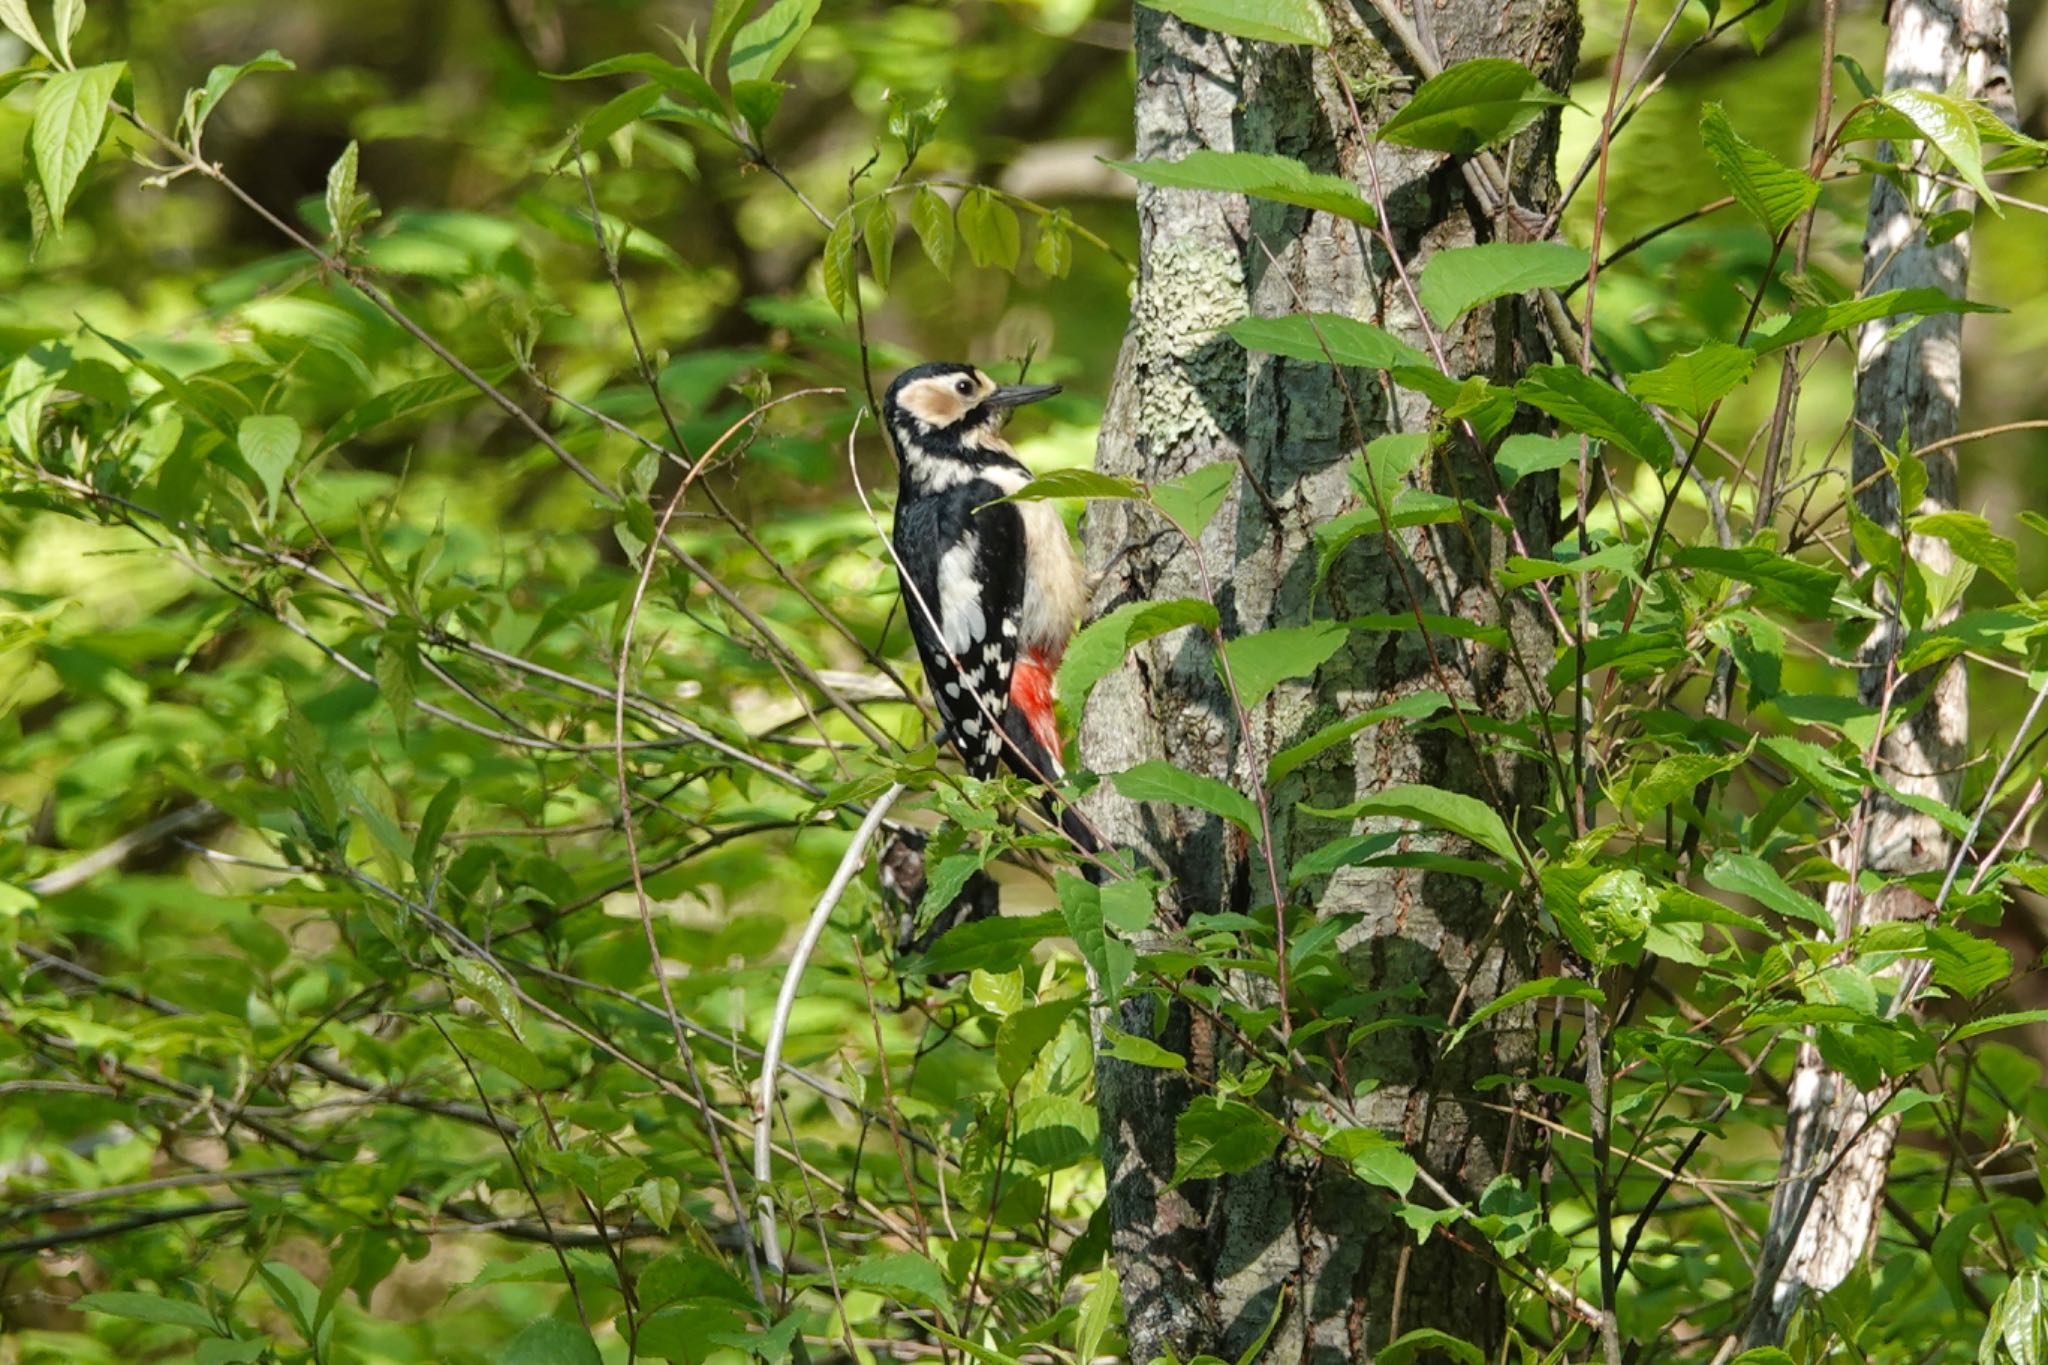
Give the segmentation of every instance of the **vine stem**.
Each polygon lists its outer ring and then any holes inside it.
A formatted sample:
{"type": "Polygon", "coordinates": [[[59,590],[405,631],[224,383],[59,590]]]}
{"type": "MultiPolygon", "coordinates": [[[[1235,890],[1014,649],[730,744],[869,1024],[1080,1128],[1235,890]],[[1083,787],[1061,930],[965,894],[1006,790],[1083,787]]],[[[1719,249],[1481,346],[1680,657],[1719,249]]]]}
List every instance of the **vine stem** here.
{"type": "Polygon", "coordinates": [[[755,1106],[753,1159],[760,1243],[770,1269],[780,1274],[784,1263],[772,1202],[767,1193],[772,1167],[772,1119],[776,1097],[776,1080],[790,1016],[805,969],[831,915],[863,863],[866,849],[888,812],[906,789],[901,782],[893,784],[876,800],[854,834],[830,882],[811,913],[786,969],[764,1048],[761,1073],[755,1106]]]}

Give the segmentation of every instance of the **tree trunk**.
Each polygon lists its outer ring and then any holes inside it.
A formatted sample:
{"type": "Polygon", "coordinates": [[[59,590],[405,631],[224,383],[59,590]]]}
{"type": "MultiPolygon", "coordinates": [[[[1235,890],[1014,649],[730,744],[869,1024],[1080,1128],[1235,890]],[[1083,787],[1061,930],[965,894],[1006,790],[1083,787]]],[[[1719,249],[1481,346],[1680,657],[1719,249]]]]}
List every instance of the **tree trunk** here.
{"type": "MultiPolygon", "coordinates": [[[[1863,1092],[1825,1064],[1810,1042],[1802,1046],[1790,1093],[1784,1148],[1747,1339],[1750,1345],[1779,1343],[1805,1290],[1826,1293],[1840,1284],[1871,1245],[1898,1118],[1870,1122],[1884,1097],[1863,1092]]],[[[1860,514],[1896,535],[1903,531],[1898,485],[1887,475],[1878,440],[1914,451],[1956,434],[1961,400],[1961,316],[1926,317],[1900,338],[1884,320],[1865,325],[1859,339],[1851,477],[1860,514]]],[[[1906,629],[1895,611],[1873,629],[1860,657],[1859,699],[1900,719],[1880,741],[1876,768],[1902,791],[1954,807],[1960,792],[1968,726],[1966,675],[1960,659],[1899,678],[1893,666],[1906,629]]],[[[2005,0],[1893,0],[1885,66],[1885,88],[1945,91],[1961,76],[1961,94],[2010,108],[2005,0]]],[[[1862,293],[1930,286],[1960,297],[1966,292],[1971,233],[1930,246],[1921,227],[1931,205],[1974,210],[1976,196],[1911,179],[1917,206],[1884,178],[1874,178],[1864,246],[1862,293]]],[[[1891,877],[1946,867],[1954,844],[1936,821],[1880,793],[1870,793],[1853,825],[1834,842],[1833,857],[1852,873],[1867,868],[1891,877]]],[[[1868,922],[1925,918],[1931,906],[1902,886],[1858,896],[1852,882],[1828,887],[1839,942],[1868,922]]],[[[1956,453],[1953,448],[1926,455],[1927,487],[1918,514],[1956,507],[1956,453]]],[[[1938,575],[1952,570],[1955,560],[1946,541],[1907,535],[1906,556],[1938,575]]],[[[1897,154],[1881,146],[1880,161],[1897,154]]]]}
{"type": "MultiPolygon", "coordinates": [[[[1086,765],[1101,773],[1160,758],[1252,791],[1273,753],[1335,719],[1426,688],[1444,689],[1469,711],[1521,717],[1544,704],[1525,682],[1548,667],[1552,640],[1528,603],[1503,618],[1489,578],[1511,547],[1486,522],[1413,529],[1354,542],[1319,589],[1314,528],[1358,503],[1346,467],[1366,439],[1428,428],[1430,407],[1377,375],[1247,353],[1218,331],[1244,316],[1330,310],[1374,323],[1421,347],[1422,324],[1374,235],[1327,215],[1229,195],[1140,187],[1141,275],[1097,454],[1101,471],[1155,481],[1224,460],[1246,471],[1200,541],[1228,634],[1412,609],[1507,626],[1523,649],[1522,671],[1500,650],[1414,632],[1356,632],[1314,680],[1281,685],[1240,734],[1205,640],[1183,631],[1143,645],[1093,693],[1080,736],[1086,765]]],[[[1282,1312],[1266,1360],[1364,1361],[1395,1332],[1434,1325],[1493,1349],[1504,1327],[1494,1267],[1436,1234],[1419,1248],[1383,1191],[1289,1153],[1241,1175],[1173,1186],[1175,1121],[1228,1048],[1205,1015],[1128,999],[1116,1023],[1190,1057],[1190,1076],[1105,1060],[1097,1065],[1113,1240],[1134,1360],[1209,1352],[1236,1359],[1282,1312]]],[[[1348,82],[1369,128],[1396,109],[1419,78],[1372,10],[1332,5],[1336,42],[1325,52],[1235,40],[1138,8],[1137,155],[1171,161],[1199,149],[1281,153],[1370,189],[1373,156],[1393,237],[1411,273],[1434,251],[1506,235],[1476,208],[1453,161],[1361,138],[1339,82],[1348,82]]],[[[1531,974],[1531,930],[1476,883],[1453,875],[1351,867],[1297,889],[1297,913],[1352,916],[1340,940],[1357,993],[1420,987],[1421,996],[1372,1007],[1390,1016],[1469,1011],[1531,974]]],[[[1343,1029],[1320,1035],[1313,1067],[1344,1109],[1320,1117],[1391,1133],[1461,1200],[1522,1163],[1509,1123],[1473,1091],[1478,1077],[1525,1071],[1535,1049],[1531,1020],[1510,1013],[1441,1062],[1437,1033],[1386,1027],[1342,1053],[1343,1029]]],[[[1282,865],[1350,830],[1296,812],[1297,803],[1333,807],[1394,783],[1424,782],[1491,800],[1512,823],[1541,788],[1527,766],[1467,747],[1458,730],[1393,722],[1368,728],[1278,785],[1272,805],[1282,865]]],[[[1176,915],[1271,908],[1260,852],[1219,821],[1186,809],[1135,805],[1098,794],[1090,812],[1112,842],[1141,848],[1170,874],[1176,915]]],[[[1578,20],[1569,0],[1450,0],[1424,15],[1443,63],[1489,54],[1518,58],[1559,89],[1576,59],[1578,20]]],[[[1092,503],[1085,537],[1098,613],[1130,601],[1202,595],[1201,576],[1185,541],[1135,504],[1092,503]]],[[[1512,298],[1469,316],[1443,339],[1453,370],[1509,380],[1542,350],[1531,308],[1512,298]]],[[[1554,120],[1546,119],[1512,146],[1516,199],[1539,210],[1553,197],[1554,120]]],[[[1492,470],[1460,439],[1424,464],[1425,486],[1492,500],[1492,470]]],[[[1555,486],[1537,479],[1512,497],[1524,546],[1544,554],[1556,537],[1555,486]]]]}

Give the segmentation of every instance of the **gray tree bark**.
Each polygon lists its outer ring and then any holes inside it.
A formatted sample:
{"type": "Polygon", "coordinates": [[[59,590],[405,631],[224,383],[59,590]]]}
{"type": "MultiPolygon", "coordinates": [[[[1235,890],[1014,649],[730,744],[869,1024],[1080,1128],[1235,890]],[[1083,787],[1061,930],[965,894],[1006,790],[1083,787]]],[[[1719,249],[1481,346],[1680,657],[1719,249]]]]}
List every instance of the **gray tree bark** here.
{"type": "MultiPolygon", "coordinates": [[[[1845,1279],[1872,1244],[1898,1118],[1872,1120],[1884,1096],[1862,1092],[1826,1064],[1810,1042],[1802,1047],[1790,1090],[1785,1141],[1747,1337],[1749,1346],[1780,1342],[1804,1293],[1830,1291],[1845,1279]]],[[[1961,317],[1929,317],[1896,339],[1885,321],[1865,325],[1859,337],[1851,477],[1860,514],[1897,535],[1903,532],[1902,516],[1955,508],[1957,452],[1952,448],[1925,456],[1928,480],[1922,504],[1904,510],[1878,444],[1916,450],[1957,434],[1962,388],[1961,317]]],[[[1859,698],[1902,719],[1883,737],[1876,756],[1878,769],[1902,791],[1954,806],[1960,792],[1968,734],[1967,681],[1961,660],[1899,678],[1894,666],[1906,629],[1895,612],[1873,629],[1859,659],[1859,698]]],[[[1944,92],[1959,78],[1965,97],[1988,99],[2010,117],[2006,0],[1894,0],[1889,16],[1884,88],[1944,92]]],[[[1912,179],[1915,203],[1881,177],[1873,182],[1865,239],[1862,293],[1929,286],[1962,297],[1970,268],[1971,233],[1929,246],[1922,225],[1932,209],[1976,208],[1976,195],[1912,179]]],[[[1870,793],[1858,818],[1833,845],[1833,857],[1853,874],[1864,867],[1891,876],[1946,867],[1954,844],[1935,820],[1883,794],[1870,793]]],[[[1927,900],[1901,887],[1859,897],[1850,882],[1827,888],[1839,942],[1865,923],[1925,917],[1927,900]]],[[[1956,563],[1946,541],[1906,534],[1906,555],[1938,574],[1956,563]]]]}
{"type": "MultiPolygon", "coordinates": [[[[1348,459],[1375,435],[1427,429],[1429,405],[1367,373],[1248,354],[1218,331],[1242,316],[1329,310],[1372,322],[1421,347],[1423,325],[1372,234],[1329,216],[1230,195],[1140,188],[1141,272],[1098,451],[1101,471],[1156,481],[1220,460],[1246,469],[1201,542],[1228,634],[1412,608],[1506,626],[1531,667],[1522,672],[1503,651],[1415,633],[1358,633],[1313,681],[1283,685],[1239,734],[1206,640],[1184,631],[1142,646],[1094,692],[1080,735],[1087,767],[1109,773],[1157,758],[1252,789],[1273,752],[1338,718],[1434,686],[1484,715],[1523,715],[1544,705],[1525,680],[1548,666],[1552,641],[1528,603],[1503,616],[1489,577],[1512,547],[1485,522],[1409,530],[1353,543],[1319,591],[1314,528],[1359,502],[1347,480],[1348,459]]],[[[1329,1364],[1365,1360],[1395,1332],[1434,1325],[1492,1348],[1504,1328],[1495,1269],[1439,1234],[1418,1248],[1385,1196],[1341,1170],[1286,1156],[1242,1175],[1172,1187],[1175,1120],[1229,1050],[1207,1015],[1128,1000],[1117,1024],[1190,1057],[1188,1077],[1103,1059],[1097,1068],[1115,1261],[1123,1286],[1133,1361],[1208,1351],[1234,1360],[1281,1314],[1265,1359],[1329,1364]]],[[[1437,250],[1507,236],[1469,197],[1457,166],[1441,155],[1372,144],[1352,124],[1346,81],[1369,128],[1397,108],[1417,77],[1373,11],[1336,3],[1328,52],[1238,41],[1137,9],[1137,155],[1172,160],[1199,149],[1279,152],[1368,188],[1373,156],[1394,239],[1411,272],[1437,250]]],[[[1343,1051],[1344,1029],[1321,1035],[1311,1063],[1334,1101],[1285,1102],[1394,1135],[1462,1200],[1523,1161],[1509,1123],[1473,1092],[1478,1077],[1526,1070],[1535,1046],[1531,1018],[1510,1013],[1441,1062],[1434,1033],[1392,1026],[1343,1051]]],[[[1359,993],[1417,985],[1423,998],[1391,1001],[1360,1016],[1447,1012],[1462,988],[1467,1012],[1530,975],[1534,948],[1527,926],[1469,880],[1408,870],[1349,868],[1298,890],[1296,904],[1358,917],[1339,940],[1359,993]]],[[[1512,822],[1541,790],[1535,772],[1497,754],[1476,754],[1452,731],[1390,724],[1369,728],[1279,785],[1273,804],[1282,863],[1351,830],[1297,813],[1296,803],[1332,807],[1396,782],[1425,782],[1495,801],[1512,822]]],[[[1252,909],[1271,901],[1260,851],[1213,817],[1097,794],[1090,813],[1112,842],[1141,848],[1172,874],[1173,915],[1252,909]]],[[[1570,0],[1451,0],[1424,8],[1425,35],[1445,63],[1486,54],[1515,57],[1561,89],[1576,58],[1579,23],[1570,0]]],[[[1138,506],[1096,502],[1084,535],[1099,613],[1127,601],[1201,595],[1201,576],[1186,543],[1138,506]]],[[[1508,380],[1543,350],[1531,308],[1511,299],[1464,319],[1444,340],[1454,370],[1508,380]]],[[[1541,210],[1554,195],[1555,123],[1547,119],[1513,143],[1510,165],[1519,204],[1541,210]]],[[[1492,498],[1492,471],[1460,441],[1424,466],[1427,487],[1492,498]]],[[[1538,481],[1512,498],[1524,544],[1541,554],[1556,538],[1555,488],[1538,481]]]]}

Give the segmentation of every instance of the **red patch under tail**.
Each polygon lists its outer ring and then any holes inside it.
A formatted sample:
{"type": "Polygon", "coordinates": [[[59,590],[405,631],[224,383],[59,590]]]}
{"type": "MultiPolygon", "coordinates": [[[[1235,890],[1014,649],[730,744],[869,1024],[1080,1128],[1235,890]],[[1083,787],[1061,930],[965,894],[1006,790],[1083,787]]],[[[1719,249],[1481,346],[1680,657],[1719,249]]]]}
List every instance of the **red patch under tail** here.
{"type": "Polygon", "coordinates": [[[1053,709],[1052,686],[1055,661],[1049,660],[1040,650],[1026,650],[1013,667],[1010,695],[1011,705],[1021,713],[1034,737],[1057,762],[1062,753],[1059,731],[1053,709]]]}

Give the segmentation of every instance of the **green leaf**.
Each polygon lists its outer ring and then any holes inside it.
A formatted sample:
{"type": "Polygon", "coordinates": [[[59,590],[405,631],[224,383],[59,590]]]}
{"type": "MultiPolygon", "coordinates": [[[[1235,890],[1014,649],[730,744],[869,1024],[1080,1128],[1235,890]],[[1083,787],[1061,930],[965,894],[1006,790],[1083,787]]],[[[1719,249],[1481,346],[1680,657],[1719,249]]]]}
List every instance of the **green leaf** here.
{"type": "Polygon", "coordinates": [[[1721,105],[1709,102],[1703,109],[1699,131],[1709,159],[1738,202],[1775,238],[1816,202],[1819,184],[1802,170],[1787,166],[1734,132],[1721,105]]]}
{"type": "Polygon", "coordinates": [[[1835,929],[1834,920],[1819,903],[1791,888],[1774,868],[1760,858],[1723,850],[1715,854],[1708,864],[1705,874],[1708,883],[1718,889],[1747,897],[1791,919],[1800,921],[1831,935],[1835,929]]]}
{"type": "Polygon", "coordinates": [[[820,253],[820,280],[827,301],[840,317],[846,317],[849,298],[858,287],[854,254],[854,220],[850,211],[835,220],[820,253]]]}
{"type": "Polygon", "coordinates": [[[1981,1017],[1964,1024],[1950,1035],[1949,1041],[1957,1042],[2010,1028],[2048,1024],[2048,1009],[2034,1009],[2022,1011],[2001,1013],[1981,1017]]]}
{"type": "Polygon", "coordinates": [[[1338,176],[1316,173],[1292,158],[1261,153],[1203,150],[1194,151],[1177,161],[1151,160],[1107,163],[1145,183],[1170,188],[1240,194],[1328,213],[1370,227],[1378,222],[1373,208],[1350,181],[1338,176]]]}
{"type": "Polygon", "coordinates": [[[1342,1129],[1331,1135],[1325,1146],[1326,1155],[1348,1163],[1355,1175],[1368,1184],[1391,1190],[1399,1197],[1406,1198],[1412,1189],[1419,1171],[1418,1165],[1402,1145],[1384,1133],[1371,1128],[1354,1127],[1342,1129]]]}
{"type": "Polygon", "coordinates": [[[1065,278],[1070,272],[1073,256],[1073,249],[1066,210],[1054,210],[1041,221],[1033,252],[1033,262],[1040,272],[1051,278],[1065,278]]]}
{"type": "Polygon", "coordinates": [[[1140,0],[1146,7],[1170,14],[1189,24],[1238,37],[1262,41],[1327,48],[1333,39],[1329,21],[1317,0],[1140,0]]]}
{"type": "Polygon", "coordinates": [[[256,72],[291,71],[296,69],[295,63],[283,57],[273,48],[252,59],[238,64],[224,64],[213,67],[200,91],[196,94],[187,123],[190,131],[197,134],[225,96],[243,76],[256,72]]]}
{"type": "Polygon", "coordinates": [[[1187,1059],[1149,1039],[1127,1034],[1109,1025],[1103,1025],[1103,1038],[1108,1047],[1100,1051],[1099,1055],[1154,1069],[1186,1071],[1187,1059]]]}
{"type": "Polygon", "coordinates": [[[1433,1353],[1463,1365],[1483,1365],[1486,1358],[1479,1348],[1471,1343],[1434,1328],[1413,1329],[1379,1348],[1374,1354],[1375,1365],[1409,1365],[1418,1356],[1433,1353]]]}
{"type": "Polygon", "coordinates": [[[1423,267],[1417,286],[1419,300],[1439,327],[1448,327],[1467,312],[1488,301],[1545,287],[1562,288],[1584,278],[1590,262],[1586,250],[1559,241],[1521,243],[1499,242],[1440,250],[1431,255],[1423,267]]]}
{"type": "Polygon", "coordinates": [[[1547,436],[1523,433],[1508,436],[1495,452],[1493,464],[1504,486],[1511,486],[1528,476],[1565,467],[1576,463],[1581,447],[1580,439],[1570,436],[1547,436]]]}
{"type": "Polygon", "coordinates": [[[1311,814],[1330,819],[1353,819],[1363,815],[1389,816],[1416,820],[1426,826],[1456,834],[1482,846],[1512,865],[1521,865],[1521,853],[1498,813],[1477,798],[1418,783],[1392,786],[1346,806],[1329,810],[1303,806],[1311,814]]]}
{"type": "Polygon", "coordinates": [[[1363,729],[1390,719],[1412,720],[1425,718],[1451,706],[1448,697],[1438,689],[1427,689],[1325,727],[1308,738],[1277,753],[1269,763],[1266,779],[1269,785],[1274,785],[1326,750],[1349,739],[1363,729]]]}
{"type": "Polygon", "coordinates": [[[1936,983],[1959,996],[1974,996],[2006,980],[2012,973],[2012,958],[2008,949],[1958,928],[1934,927],[1926,933],[1936,983]]]}
{"type": "Polygon", "coordinates": [[[1746,379],[1757,360],[1754,351],[1720,342],[1710,342],[1695,350],[1681,355],[1661,367],[1628,376],[1627,387],[1639,399],[1698,418],[1746,379]]]}
{"type": "Polygon", "coordinates": [[[998,1078],[1006,1089],[1014,1088],[1030,1070],[1044,1050],[1058,1035],[1068,1019],[1085,1001],[1079,996],[1056,999],[1011,1013],[998,1026],[995,1045],[995,1056],[998,1078]]]}
{"type": "Polygon", "coordinates": [[[1150,490],[1151,500],[1163,513],[1174,520],[1187,535],[1198,539],[1223,504],[1235,482],[1240,467],[1233,461],[1224,460],[1201,466],[1173,479],[1153,484],[1150,490]]]}
{"type": "Polygon", "coordinates": [[[1763,546],[1729,547],[1702,546],[1685,548],[1672,557],[1674,567],[1699,569],[1753,585],[1758,603],[1781,607],[1815,619],[1828,619],[1841,581],[1837,573],[1828,567],[1796,560],[1763,546]]]}
{"type": "Polygon", "coordinates": [[[589,1332],[580,1325],[554,1318],[540,1318],[531,1322],[508,1343],[497,1357],[502,1365],[602,1365],[602,1357],[589,1332]]]}
{"type": "Polygon", "coordinates": [[[1240,1101],[1205,1095],[1196,1097],[1177,1118],[1175,1128],[1176,1169],[1171,1184],[1246,1171],[1266,1160],[1277,1148],[1285,1133],[1265,1112],[1240,1101]]]}
{"type": "Polygon", "coordinates": [[[1105,921],[1100,888],[1081,877],[1061,871],[1055,879],[1059,908],[1069,934],[1085,960],[1093,969],[1094,978],[1112,1010],[1119,1004],[1124,986],[1130,979],[1135,962],[1135,950],[1110,933],[1105,921]]]}
{"type": "Polygon", "coordinates": [[[217,1335],[219,1330],[212,1315],[198,1304],[140,1292],[105,1291],[87,1294],[76,1300],[72,1306],[80,1310],[147,1322],[190,1328],[217,1335]]]}
{"type": "Polygon", "coordinates": [[[2015,593],[2019,593],[2017,548],[2012,541],[1997,534],[1983,516],[1959,511],[1944,511],[1911,518],[1909,526],[1913,534],[1945,540],[1958,558],[1984,569],[2015,593]]]}
{"type": "Polygon", "coordinates": [[[1526,129],[1549,108],[1568,102],[1565,96],[1546,88],[1528,68],[1505,58],[1477,58],[1453,64],[1423,83],[1410,100],[1379,128],[1380,140],[1458,155],[1469,155],[1526,129]]]}
{"type": "Polygon", "coordinates": [[[1214,630],[1220,621],[1215,607],[1205,601],[1190,598],[1128,603],[1082,629],[1072,639],[1057,674],[1058,691],[1070,711],[1077,712],[1100,679],[1120,665],[1131,647],[1188,625],[1214,630]]]}
{"type": "Polygon", "coordinates": [[[1885,105],[1911,122],[1920,135],[1938,150],[1994,213],[2003,212],[1985,178],[1981,137],[1978,126],[1965,102],[1949,95],[1909,88],[1890,91],[1882,98],[1885,105]]]}
{"type": "Polygon", "coordinates": [[[943,277],[950,278],[955,248],[954,213],[945,199],[929,186],[920,184],[914,193],[910,213],[912,226],[927,257],[943,277]]]}
{"type": "MultiPolygon", "coordinates": [[[[757,137],[771,124],[789,87],[785,83],[764,79],[733,80],[730,92],[734,108],[757,137]]],[[[879,196],[870,202],[870,210],[878,206],[887,212],[887,199],[879,196]]]]}
{"type": "Polygon", "coordinates": [[[97,154],[105,128],[109,102],[126,69],[125,63],[111,63],[53,74],[43,84],[37,96],[29,138],[40,183],[54,231],[63,231],[64,215],[82,173],[97,154]]]}
{"type": "Polygon", "coordinates": [[[295,461],[302,442],[302,433],[296,420],[287,415],[259,415],[245,418],[238,428],[237,443],[241,456],[260,481],[273,513],[286,476],[295,461]]]}
{"type": "Polygon", "coordinates": [[[1746,752],[1728,755],[1695,753],[1672,754],[1661,759],[1636,784],[1630,795],[1630,806],[1640,818],[1650,818],[1680,800],[1689,799],[1699,784],[1739,766],[1747,756],[1746,752]]]}
{"type": "Polygon", "coordinates": [[[1193,807],[1224,818],[1256,837],[1260,822],[1256,804],[1234,788],[1217,779],[1192,773],[1166,762],[1154,760],[1109,776],[1117,791],[1127,799],[1134,801],[1162,801],[1193,807]]]}
{"type": "Polygon", "coordinates": [[[768,10],[739,29],[733,38],[731,54],[727,64],[727,75],[730,82],[771,79],[793,53],[818,12],[821,0],[778,0],[768,10]]]}
{"type": "Polygon", "coordinates": [[[1624,450],[1660,471],[1671,464],[1671,443],[1653,416],[1634,398],[1571,365],[1547,364],[1531,367],[1515,389],[1516,397],[1547,413],[1574,430],[1624,450]]]}
{"type": "Polygon", "coordinates": [[[0,23],[53,65],[59,65],[56,58],[42,37],[25,0],[0,0],[0,23]]]}
{"type": "Polygon", "coordinates": [[[361,231],[377,214],[370,206],[370,195],[358,189],[357,180],[359,157],[359,144],[352,140],[331,167],[327,178],[324,200],[335,250],[344,255],[349,253],[361,231]]]}
{"type": "Polygon", "coordinates": [[[1014,270],[1021,249],[1020,224],[1014,211],[985,186],[976,186],[961,199],[956,215],[959,232],[967,247],[971,258],[977,266],[1014,270]]]}
{"type": "Polygon", "coordinates": [[[1811,338],[1869,322],[1909,315],[2002,312],[2002,308],[1953,297],[1938,288],[1924,287],[1892,291],[1842,302],[1797,309],[1772,331],[1757,330],[1751,337],[1752,344],[1762,354],[1811,338]]]}
{"type": "Polygon", "coordinates": [[[1040,941],[1067,933],[1064,922],[1058,913],[1048,912],[1029,916],[1001,916],[957,924],[946,933],[922,956],[898,964],[904,975],[947,976],[978,969],[1008,971],[1026,959],[1040,941]]]}
{"type": "MultiPolygon", "coordinates": [[[[355,407],[325,432],[316,454],[337,448],[361,435],[393,421],[416,415],[477,392],[473,382],[461,375],[450,374],[433,376],[397,385],[355,407]]],[[[509,367],[481,372],[481,378],[495,385],[510,373],[509,367]]]]}
{"type": "Polygon", "coordinates": [[[1443,1045],[1443,1052],[1449,1053],[1477,1026],[1493,1016],[1531,1000],[1543,998],[1578,999],[1605,1005],[1606,996],[1598,986],[1588,981],[1548,977],[1521,983],[1482,1005],[1452,1032],[1443,1045]]]}
{"type": "Polygon", "coordinates": [[[1348,629],[1340,622],[1320,622],[1305,626],[1277,628],[1228,640],[1223,651],[1241,703],[1249,711],[1263,703],[1282,680],[1311,676],[1342,647],[1349,635],[1348,629]]]}
{"type": "Polygon", "coordinates": [[[864,1258],[838,1267],[840,1288],[868,1290],[899,1301],[919,1303],[936,1308],[951,1321],[956,1316],[943,1274],[929,1258],[914,1252],[892,1252],[864,1258]]]}
{"type": "Polygon", "coordinates": [[[1067,467],[1049,470],[1034,477],[1018,491],[1000,500],[1018,502],[1069,498],[1092,499],[1130,499],[1144,496],[1146,489],[1134,480],[1100,473],[1084,467],[1067,467]]]}
{"type": "Polygon", "coordinates": [[[450,778],[433,797],[420,819],[413,850],[413,868],[422,886],[429,882],[441,839],[444,834],[460,800],[462,785],[460,778],[450,778]]]}
{"type": "Polygon", "coordinates": [[[1384,370],[1404,366],[1427,367],[1433,363],[1427,356],[1375,326],[1333,313],[1312,313],[1268,318],[1248,317],[1230,325],[1225,333],[1249,351],[1273,353],[1308,362],[1384,370]]]}

